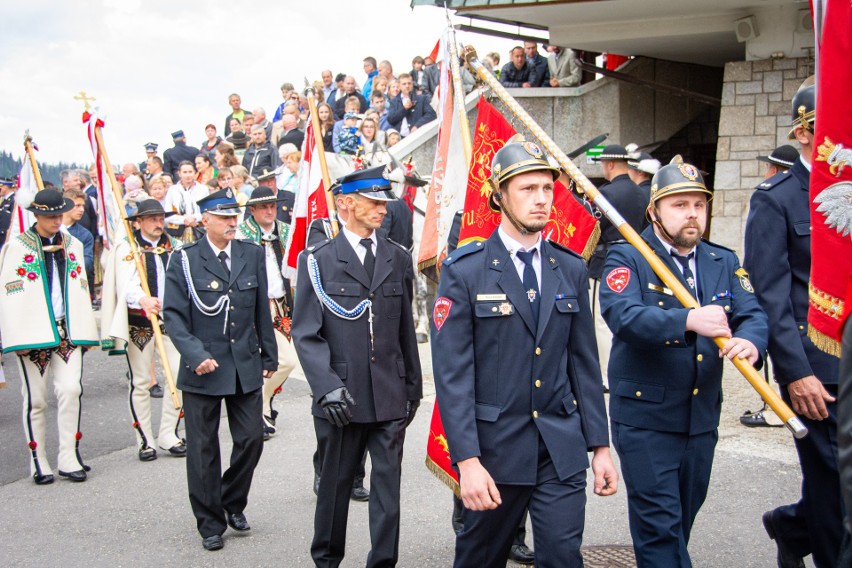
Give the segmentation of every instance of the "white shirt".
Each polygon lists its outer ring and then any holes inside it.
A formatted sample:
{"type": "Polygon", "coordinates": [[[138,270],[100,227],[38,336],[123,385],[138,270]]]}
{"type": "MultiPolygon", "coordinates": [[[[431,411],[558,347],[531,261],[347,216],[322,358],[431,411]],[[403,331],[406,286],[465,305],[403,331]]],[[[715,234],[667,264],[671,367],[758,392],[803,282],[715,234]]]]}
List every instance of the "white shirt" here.
{"type": "Polygon", "coordinates": [[[167,214],[166,223],[176,225],[184,225],[184,215],[192,214],[199,223],[202,218],[197,201],[209,195],[209,187],[195,181],[189,189],[184,189],[180,183],[175,184],[168,189],[164,200],[164,208],[167,214]]]}
{"type": "MultiPolygon", "coordinates": [[[[360,242],[363,237],[359,236],[348,229],[344,226],[341,228],[347,240],[353,248],[361,263],[363,264],[366,254],[366,249],[360,242]]],[[[375,257],[376,252],[377,240],[375,231],[373,231],[369,238],[370,238],[373,244],[372,246],[373,250],[372,251],[375,257]]]]}
{"type": "MultiPolygon", "coordinates": [[[[51,302],[53,309],[55,319],[65,318],[65,314],[64,299],[59,279],[63,277],[64,275],[59,274],[57,265],[55,261],[53,261],[53,278],[51,284],[51,302]]],[[[70,282],[66,282],[66,285],[70,285],[70,282]]]]}
{"type": "MultiPolygon", "coordinates": [[[[129,308],[134,309],[142,309],[139,300],[146,296],[141,287],[141,282],[138,270],[134,270],[133,274],[129,283],[125,297],[129,308]]],[[[163,303],[165,282],[165,270],[162,259],[159,255],[155,255],[155,261],[158,297],[161,303],[163,303]]],[[[143,236],[143,240],[151,247],[157,247],[156,243],[150,241],[143,236]]],[[[145,263],[144,254],[142,258],[143,266],[145,263]]],[[[154,253],[145,253],[149,255],[154,253]]]]}
{"type": "Polygon", "coordinates": [[[502,227],[498,227],[498,235],[506,248],[509,252],[517,272],[519,279],[523,282],[523,274],[525,263],[517,256],[517,252],[524,252],[535,251],[532,262],[537,281],[539,285],[539,291],[541,288],[541,254],[540,250],[541,244],[541,239],[540,234],[535,245],[529,249],[525,249],[523,245],[511,237],[504,231],[502,227]]]}
{"type": "MultiPolygon", "coordinates": [[[[672,245],[664,240],[654,232],[660,242],[671,256],[672,252],[681,256],[684,256],[692,255],[688,262],[689,267],[693,274],[695,279],[694,285],[696,293],[696,297],[700,298],[699,292],[696,259],[696,252],[697,246],[693,248],[685,254],[681,255],[672,245]]],[[[672,257],[672,259],[682,274],[684,270],[682,265],[672,257]]]]}
{"type": "Polygon", "coordinates": [[[261,228],[262,236],[261,243],[264,247],[266,262],[266,270],[268,285],[268,298],[273,299],[277,299],[282,298],[285,294],[284,281],[282,273],[282,268],[279,264],[273,248],[274,246],[278,246],[279,240],[278,236],[261,228]],[[273,240],[269,241],[262,239],[272,237],[273,240]]]}
{"type": "Polygon", "coordinates": [[[806,160],[803,156],[799,155],[799,159],[808,171],[811,172],[812,170],[812,166],[810,162],[806,160]]]}
{"type": "Polygon", "coordinates": [[[228,243],[224,249],[220,249],[209,240],[209,238],[205,238],[213,252],[214,256],[218,258],[220,252],[225,252],[227,256],[226,263],[229,271],[231,268],[231,241],[228,241],[228,243]]]}

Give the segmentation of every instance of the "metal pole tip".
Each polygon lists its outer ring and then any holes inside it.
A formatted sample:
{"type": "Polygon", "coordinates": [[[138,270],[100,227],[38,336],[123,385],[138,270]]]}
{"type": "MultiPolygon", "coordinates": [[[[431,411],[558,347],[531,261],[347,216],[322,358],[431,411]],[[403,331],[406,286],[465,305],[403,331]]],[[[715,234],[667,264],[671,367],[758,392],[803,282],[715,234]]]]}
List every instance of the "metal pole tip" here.
{"type": "Polygon", "coordinates": [[[797,439],[801,439],[807,436],[808,430],[802,422],[799,417],[793,415],[786,423],[787,428],[792,432],[793,436],[797,439]]]}

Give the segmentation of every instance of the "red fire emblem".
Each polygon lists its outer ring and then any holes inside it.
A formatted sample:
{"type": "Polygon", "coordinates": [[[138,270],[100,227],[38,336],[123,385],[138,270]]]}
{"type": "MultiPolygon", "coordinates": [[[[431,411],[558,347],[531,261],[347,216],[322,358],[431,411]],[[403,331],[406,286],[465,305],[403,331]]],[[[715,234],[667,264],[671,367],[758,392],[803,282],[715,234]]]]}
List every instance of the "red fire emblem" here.
{"type": "Polygon", "coordinates": [[[629,282],[630,278],[630,270],[626,267],[619,267],[614,269],[607,275],[606,280],[608,286],[613,292],[620,293],[625,289],[629,282]]]}
{"type": "Polygon", "coordinates": [[[448,317],[452,306],[452,301],[445,297],[438,297],[435,302],[433,312],[433,319],[436,329],[439,331],[448,317]]]}

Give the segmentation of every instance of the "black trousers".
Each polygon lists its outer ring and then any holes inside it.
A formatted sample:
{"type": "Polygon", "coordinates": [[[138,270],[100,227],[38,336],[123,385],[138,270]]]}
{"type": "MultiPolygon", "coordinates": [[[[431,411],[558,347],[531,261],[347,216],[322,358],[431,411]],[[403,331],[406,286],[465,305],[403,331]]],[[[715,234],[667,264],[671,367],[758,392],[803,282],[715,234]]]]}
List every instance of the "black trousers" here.
{"type": "MultiPolygon", "coordinates": [[[[837,402],[825,403],[830,416],[822,421],[814,421],[800,415],[802,421],[808,429],[808,437],[795,440],[802,473],[802,497],[797,503],[776,508],[772,513],[773,520],[778,529],[778,536],[784,538],[797,554],[802,557],[812,554],[814,563],[818,568],[832,568],[837,566],[843,538],[843,527],[845,508],[842,499],[838,466],[838,455],[837,402]]],[[[836,399],[838,392],[837,385],[823,385],[828,393],[836,399]]],[[[782,398],[791,406],[791,401],[786,387],[781,387],[782,398]]]]}
{"type": "Polygon", "coordinates": [[[187,480],[190,503],[197,522],[198,531],[204,538],[215,535],[220,535],[227,529],[225,513],[241,513],[245,509],[254,471],[263,450],[262,395],[260,388],[250,392],[225,396],[209,396],[183,391],[183,397],[187,452],[187,480]],[[233,445],[228,469],[222,474],[220,449],[218,432],[220,421],[221,403],[224,398],[233,445]]]}
{"type": "MultiPolygon", "coordinates": [[[[353,487],[362,487],[366,474],[365,469],[367,454],[366,448],[362,457],[353,482],[353,487]]],[[[313,455],[313,463],[315,476],[320,477],[322,469],[322,459],[320,451],[318,433],[317,434],[317,448],[313,455]]]]}
{"type": "Polygon", "coordinates": [[[456,539],[454,568],[505,568],[509,552],[516,536],[519,523],[528,509],[532,521],[536,568],[575,568],[583,566],[580,548],[582,541],[586,500],[586,470],[581,470],[564,481],[560,481],[544,443],[540,440],[536,485],[517,485],[497,484],[503,502],[495,509],[487,511],[474,511],[464,508],[462,515],[463,529],[456,539]]]}
{"type": "Polygon", "coordinates": [[[400,515],[400,492],[401,470],[405,432],[405,419],[374,423],[353,423],[341,428],[332,425],[324,418],[313,417],[319,443],[319,450],[322,457],[321,473],[314,523],[315,531],[310,553],[318,568],[336,568],[344,558],[347,525],[351,491],[358,467],[365,450],[369,450],[372,465],[370,479],[369,519],[371,547],[366,563],[367,568],[394,567],[398,558],[400,515]]]}

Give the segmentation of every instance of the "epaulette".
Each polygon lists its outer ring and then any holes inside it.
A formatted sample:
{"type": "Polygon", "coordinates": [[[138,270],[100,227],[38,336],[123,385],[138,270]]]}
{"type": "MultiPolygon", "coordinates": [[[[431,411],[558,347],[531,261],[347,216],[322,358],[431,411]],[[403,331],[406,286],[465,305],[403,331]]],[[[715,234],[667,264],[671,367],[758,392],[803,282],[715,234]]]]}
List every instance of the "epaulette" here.
{"type": "Polygon", "coordinates": [[[333,241],[333,239],[327,239],[317,244],[310,246],[305,249],[306,252],[311,253],[315,252],[320,249],[327,245],[333,241]]]}
{"type": "Polygon", "coordinates": [[[241,238],[239,239],[235,239],[237,240],[244,243],[251,244],[256,246],[260,246],[260,243],[257,242],[252,239],[248,238],[241,238]]]}
{"type": "Polygon", "coordinates": [[[458,248],[449,255],[443,260],[443,264],[447,265],[451,264],[461,258],[475,252],[478,252],[484,249],[482,241],[475,241],[458,248]]]}
{"type": "Polygon", "coordinates": [[[191,247],[196,246],[199,241],[195,241],[188,243],[182,242],[176,247],[173,249],[176,251],[184,250],[191,247]]]}
{"type": "Polygon", "coordinates": [[[388,237],[387,240],[388,241],[393,244],[397,246],[407,253],[410,253],[409,249],[407,248],[403,245],[393,240],[388,237]]]}
{"type": "Polygon", "coordinates": [[[729,248],[710,241],[706,239],[702,238],[701,241],[706,244],[712,247],[724,250],[729,252],[735,255],[737,254],[735,250],[729,248]]]}
{"type": "Polygon", "coordinates": [[[767,191],[778,185],[780,183],[789,179],[791,174],[789,170],[780,172],[756,186],[755,185],[755,189],[767,191]]]}
{"type": "Polygon", "coordinates": [[[561,244],[551,240],[547,240],[548,244],[553,247],[557,249],[570,254],[571,255],[576,257],[585,262],[582,256],[576,252],[568,248],[561,244]]]}

